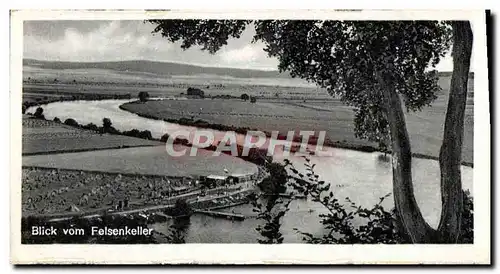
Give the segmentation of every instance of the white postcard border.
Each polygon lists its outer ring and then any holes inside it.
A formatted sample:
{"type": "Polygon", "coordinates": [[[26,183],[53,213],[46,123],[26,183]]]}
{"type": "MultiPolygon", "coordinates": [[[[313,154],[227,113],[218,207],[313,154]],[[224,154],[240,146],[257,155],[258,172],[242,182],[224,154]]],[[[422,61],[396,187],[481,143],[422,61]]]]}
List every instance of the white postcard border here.
{"type": "Polygon", "coordinates": [[[438,263],[457,264],[490,263],[491,220],[490,203],[490,187],[491,181],[489,92],[488,80],[485,14],[483,10],[468,11],[458,10],[371,11],[287,10],[231,11],[227,10],[203,12],[199,11],[145,11],[141,10],[123,11],[31,11],[11,11],[10,102],[11,110],[10,139],[10,195],[11,263],[21,264],[42,263],[70,264],[75,263],[124,264],[274,264],[388,264],[438,263]],[[116,20],[120,19],[135,20],[133,19],[170,18],[295,19],[378,20],[470,20],[473,26],[474,40],[473,50],[475,74],[474,87],[474,132],[480,133],[474,136],[474,225],[475,243],[471,245],[320,245],[298,244],[267,245],[251,244],[194,244],[172,245],[167,244],[137,245],[87,245],[65,244],[41,245],[22,245],[20,236],[21,202],[21,109],[23,38],[22,20],[116,20]]]}

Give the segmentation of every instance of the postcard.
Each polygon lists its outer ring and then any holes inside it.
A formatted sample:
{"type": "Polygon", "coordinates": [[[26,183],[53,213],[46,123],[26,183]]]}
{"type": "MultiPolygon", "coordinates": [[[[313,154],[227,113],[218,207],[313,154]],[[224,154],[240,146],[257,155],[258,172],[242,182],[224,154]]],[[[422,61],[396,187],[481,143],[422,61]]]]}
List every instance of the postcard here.
{"type": "Polygon", "coordinates": [[[11,124],[10,128],[11,190],[11,264],[454,264],[491,264],[490,126],[487,45],[487,12],[480,10],[407,11],[403,10],[264,10],[258,11],[226,10],[208,12],[192,10],[12,10],[11,15],[11,124]]]}

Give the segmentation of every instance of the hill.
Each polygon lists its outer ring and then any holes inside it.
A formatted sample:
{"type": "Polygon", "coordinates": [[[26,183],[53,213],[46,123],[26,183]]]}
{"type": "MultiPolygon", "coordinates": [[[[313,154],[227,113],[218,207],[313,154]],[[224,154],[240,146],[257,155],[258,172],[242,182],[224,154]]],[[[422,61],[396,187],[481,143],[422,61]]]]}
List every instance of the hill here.
{"type": "MultiPolygon", "coordinates": [[[[57,61],[44,61],[32,59],[23,59],[23,66],[30,66],[48,69],[106,69],[124,72],[130,72],[151,73],[161,75],[192,75],[207,74],[240,78],[291,78],[288,73],[281,73],[277,71],[272,71],[249,69],[228,68],[218,67],[208,67],[193,65],[171,62],[160,62],[144,60],[139,60],[95,62],[79,62],[57,61]]],[[[438,72],[440,77],[451,77],[451,71],[438,72]]],[[[474,73],[470,72],[470,78],[474,78],[474,73]]]]}
{"type": "Polygon", "coordinates": [[[107,62],[77,62],[55,61],[45,61],[30,59],[23,59],[23,66],[30,66],[48,69],[105,69],[123,72],[132,72],[151,73],[161,75],[186,75],[207,74],[233,77],[238,78],[291,78],[287,73],[280,73],[277,71],[271,71],[233,68],[207,67],[171,62],[161,62],[142,60],[119,61],[107,62]]]}

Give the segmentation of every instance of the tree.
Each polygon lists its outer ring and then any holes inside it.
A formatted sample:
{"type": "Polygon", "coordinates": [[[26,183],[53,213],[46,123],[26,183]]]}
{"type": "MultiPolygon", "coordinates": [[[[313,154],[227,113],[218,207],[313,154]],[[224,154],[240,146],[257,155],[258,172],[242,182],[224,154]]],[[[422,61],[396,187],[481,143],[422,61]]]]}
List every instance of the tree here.
{"type": "Polygon", "coordinates": [[[78,122],[75,119],[69,118],[65,120],[64,123],[65,124],[69,126],[78,127],[79,127],[79,126],[78,122]]]}
{"type": "Polygon", "coordinates": [[[177,217],[188,217],[193,214],[193,210],[190,204],[184,199],[177,199],[173,208],[169,209],[167,212],[170,216],[177,217]]]}
{"type": "Polygon", "coordinates": [[[283,243],[284,238],[280,231],[283,218],[288,210],[291,200],[280,196],[286,192],[286,185],[288,181],[288,176],[285,167],[278,163],[272,163],[272,162],[265,165],[266,169],[269,174],[259,185],[261,191],[260,195],[255,194],[249,196],[250,203],[254,206],[253,211],[258,213],[257,218],[264,221],[263,225],[259,225],[255,228],[263,238],[258,240],[259,243],[266,244],[278,244],[283,243]]]}
{"type": "Polygon", "coordinates": [[[443,140],[440,152],[439,159],[441,174],[442,213],[438,229],[440,233],[439,238],[445,242],[457,242],[461,231],[463,200],[462,194],[461,171],[462,141],[463,141],[465,109],[467,98],[467,91],[473,40],[473,35],[470,22],[466,21],[452,21],[453,35],[453,69],[451,81],[449,98],[445,121],[443,140]]]}
{"type": "Polygon", "coordinates": [[[38,107],[35,112],[34,115],[36,118],[41,119],[45,119],[43,112],[44,111],[43,108],[39,107],[38,107]]]}
{"type": "Polygon", "coordinates": [[[149,98],[150,97],[148,92],[141,91],[140,93],[139,91],[138,97],[141,102],[146,102],[149,98]]]}
{"type": "Polygon", "coordinates": [[[200,98],[204,98],[205,95],[203,90],[196,88],[188,87],[187,90],[187,95],[190,96],[195,96],[200,98]]]}
{"type": "Polygon", "coordinates": [[[102,128],[100,128],[101,133],[119,134],[121,133],[111,125],[113,124],[109,118],[103,118],[103,124],[102,128]]]}
{"type": "MultiPolygon", "coordinates": [[[[387,143],[392,151],[393,191],[396,211],[406,232],[413,243],[446,242],[456,242],[455,238],[448,235],[458,235],[462,200],[457,194],[461,188],[459,167],[461,139],[454,141],[444,141],[441,156],[443,213],[438,231],[431,228],[424,219],[415,199],[411,173],[411,147],[402,105],[409,111],[418,111],[436,99],[436,92],[440,90],[437,72],[433,70],[450,46],[450,26],[448,22],[428,21],[360,21],[268,20],[256,21],[234,20],[149,20],[156,26],[153,32],[158,33],[172,42],[180,41],[183,50],[197,45],[213,54],[227,43],[228,38],[239,38],[247,25],[252,25],[256,32],[253,41],[262,41],[269,56],[277,58],[279,71],[288,71],[292,77],[299,77],[315,83],[333,95],[339,96],[343,102],[355,108],[355,133],[357,137],[380,143],[382,149],[387,143]]],[[[454,54],[454,71],[452,79],[452,86],[445,127],[445,135],[463,134],[463,118],[462,101],[467,84],[468,64],[467,45],[472,39],[470,29],[468,23],[453,22],[454,52],[461,48],[466,54],[454,54]],[[458,124],[462,125],[455,133],[450,133],[458,124]]]]}
{"type": "Polygon", "coordinates": [[[161,142],[167,142],[170,137],[169,134],[165,133],[160,139],[161,142]]]}
{"type": "Polygon", "coordinates": [[[264,179],[259,185],[259,186],[263,192],[270,195],[275,194],[285,193],[286,189],[285,185],[288,179],[287,173],[285,168],[281,164],[277,163],[266,163],[266,168],[270,175],[270,176],[264,179]]]}
{"type": "Polygon", "coordinates": [[[248,94],[245,93],[240,96],[241,100],[247,101],[248,99],[249,101],[249,97],[250,98],[248,94]]]}
{"type": "Polygon", "coordinates": [[[111,127],[112,127],[112,123],[110,119],[108,118],[103,118],[102,123],[103,121],[103,127],[105,132],[108,132],[111,127]]]}

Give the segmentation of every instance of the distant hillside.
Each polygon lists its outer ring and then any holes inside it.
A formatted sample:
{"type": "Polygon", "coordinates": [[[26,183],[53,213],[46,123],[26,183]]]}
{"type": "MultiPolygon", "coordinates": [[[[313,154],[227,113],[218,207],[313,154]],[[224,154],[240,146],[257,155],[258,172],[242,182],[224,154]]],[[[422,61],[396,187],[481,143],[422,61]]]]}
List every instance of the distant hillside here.
{"type": "Polygon", "coordinates": [[[31,59],[23,59],[23,65],[49,69],[106,69],[127,72],[133,72],[152,73],[160,75],[185,75],[208,74],[241,78],[291,78],[287,73],[280,73],[277,71],[269,71],[245,69],[208,67],[169,62],[160,62],[136,60],[109,62],[74,62],[52,61],[43,61],[31,59]]]}
{"type": "MultiPolygon", "coordinates": [[[[151,73],[159,75],[188,75],[207,74],[240,78],[291,78],[288,73],[280,73],[277,71],[270,71],[246,69],[229,68],[211,67],[207,67],[192,65],[170,62],[160,62],[141,60],[120,61],[108,62],[77,62],[55,61],[44,61],[32,59],[23,59],[23,65],[49,69],[107,69],[122,72],[130,72],[151,73]]],[[[439,76],[444,77],[451,77],[451,72],[447,71],[439,72],[439,76]]],[[[474,78],[474,73],[471,72],[469,77],[474,78]]]]}

